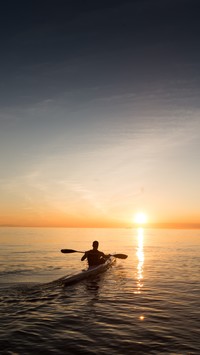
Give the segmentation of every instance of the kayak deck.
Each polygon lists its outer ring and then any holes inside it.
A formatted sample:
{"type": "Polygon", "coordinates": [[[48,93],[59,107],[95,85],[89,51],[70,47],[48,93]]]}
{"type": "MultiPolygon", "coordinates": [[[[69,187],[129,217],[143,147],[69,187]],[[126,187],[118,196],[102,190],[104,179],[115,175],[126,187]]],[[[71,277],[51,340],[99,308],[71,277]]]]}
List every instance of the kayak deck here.
{"type": "Polygon", "coordinates": [[[65,285],[69,285],[73,283],[76,283],[80,281],[97,275],[104,272],[109,268],[110,268],[113,263],[115,262],[115,258],[111,257],[109,257],[104,264],[101,264],[97,266],[91,267],[88,268],[72,275],[66,276],[66,277],[62,279],[62,284],[65,285]]]}

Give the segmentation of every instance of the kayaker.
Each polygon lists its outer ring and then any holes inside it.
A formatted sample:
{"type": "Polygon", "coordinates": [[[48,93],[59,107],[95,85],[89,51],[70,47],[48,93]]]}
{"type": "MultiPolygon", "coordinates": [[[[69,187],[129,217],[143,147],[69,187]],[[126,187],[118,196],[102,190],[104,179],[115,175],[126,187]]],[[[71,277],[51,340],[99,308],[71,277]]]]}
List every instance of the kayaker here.
{"type": "Polygon", "coordinates": [[[98,241],[94,241],[92,245],[93,247],[94,248],[90,250],[85,252],[85,253],[81,259],[81,261],[85,261],[83,260],[87,259],[89,266],[96,266],[102,264],[106,261],[109,256],[110,255],[105,255],[104,253],[99,251],[98,249],[99,243],[98,241]]]}

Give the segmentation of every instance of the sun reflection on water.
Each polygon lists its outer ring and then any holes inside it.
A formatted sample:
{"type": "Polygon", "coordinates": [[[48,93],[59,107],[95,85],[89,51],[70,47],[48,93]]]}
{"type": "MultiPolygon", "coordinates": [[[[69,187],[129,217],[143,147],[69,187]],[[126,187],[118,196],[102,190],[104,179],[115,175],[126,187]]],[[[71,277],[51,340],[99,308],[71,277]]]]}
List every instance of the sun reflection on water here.
{"type": "Polygon", "coordinates": [[[138,228],[138,232],[137,237],[138,241],[137,248],[137,252],[136,254],[138,259],[137,270],[137,291],[134,292],[138,294],[141,293],[141,290],[143,286],[143,274],[144,256],[143,245],[144,233],[143,228],[138,228]]]}

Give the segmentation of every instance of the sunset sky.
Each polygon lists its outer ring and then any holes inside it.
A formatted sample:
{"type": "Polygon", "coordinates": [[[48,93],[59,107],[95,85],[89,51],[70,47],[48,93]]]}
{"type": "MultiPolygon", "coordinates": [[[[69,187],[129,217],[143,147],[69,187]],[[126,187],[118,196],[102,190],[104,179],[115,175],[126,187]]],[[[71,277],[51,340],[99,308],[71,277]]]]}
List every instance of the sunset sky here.
{"type": "Polygon", "coordinates": [[[148,217],[149,223],[193,223],[200,223],[200,40],[199,1],[191,0],[55,0],[1,1],[0,10],[0,163],[0,225],[93,227],[116,226],[132,226],[136,212],[144,212],[148,217]]]}

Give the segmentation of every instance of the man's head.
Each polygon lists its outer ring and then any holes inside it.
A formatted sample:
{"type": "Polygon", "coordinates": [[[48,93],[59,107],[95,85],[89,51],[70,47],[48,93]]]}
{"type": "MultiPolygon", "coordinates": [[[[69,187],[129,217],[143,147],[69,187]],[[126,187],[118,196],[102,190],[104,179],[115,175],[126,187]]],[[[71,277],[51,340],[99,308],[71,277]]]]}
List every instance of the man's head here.
{"type": "Polygon", "coordinates": [[[99,242],[98,241],[94,241],[93,244],[93,249],[97,250],[99,245],[99,242]]]}

